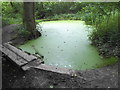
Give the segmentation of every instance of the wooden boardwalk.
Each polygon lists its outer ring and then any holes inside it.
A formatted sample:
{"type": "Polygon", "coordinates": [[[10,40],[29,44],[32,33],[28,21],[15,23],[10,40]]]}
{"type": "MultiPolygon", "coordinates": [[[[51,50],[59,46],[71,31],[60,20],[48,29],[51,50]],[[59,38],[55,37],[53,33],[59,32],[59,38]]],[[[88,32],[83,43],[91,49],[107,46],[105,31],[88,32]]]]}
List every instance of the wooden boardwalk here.
{"type": "Polygon", "coordinates": [[[42,63],[44,63],[42,59],[40,59],[40,57],[30,54],[19,49],[15,47],[8,43],[4,43],[6,44],[0,45],[0,51],[6,55],[6,56],[10,58],[10,61],[14,62],[14,64],[15,64],[23,70],[25,71],[31,69],[29,68],[34,68],[38,69],[45,70],[49,71],[63,74],[74,75],[75,73],[75,71],[70,69],[57,67],[56,66],[52,66],[44,64],[42,63]]]}

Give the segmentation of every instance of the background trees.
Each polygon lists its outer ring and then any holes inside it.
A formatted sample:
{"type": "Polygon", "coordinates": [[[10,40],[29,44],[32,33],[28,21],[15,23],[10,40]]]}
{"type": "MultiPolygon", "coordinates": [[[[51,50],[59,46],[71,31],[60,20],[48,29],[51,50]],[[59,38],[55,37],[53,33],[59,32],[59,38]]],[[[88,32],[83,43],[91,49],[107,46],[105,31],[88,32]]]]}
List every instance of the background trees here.
{"type": "Polygon", "coordinates": [[[31,32],[33,35],[33,37],[37,35],[32,32],[35,30],[35,24],[34,20],[37,22],[39,22],[47,20],[82,20],[86,22],[86,24],[88,24],[92,25],[94,29],[92,33],[91,33],[89,37],[93,43],[93,44],[97,46],[97,47],[102,46],[102,52],[104,52],[108,53],[109,51],[110,50],[112,51],[112,55],[116,56],[120,55],[120,31],[118,27],[118,17],[120,17],[120,8],[119,6],[120,2],[104,3],[91,3],[81,2],[83,3],[77,2],[41,2],[35,3],[35,7],[34,5],[29,3],[29,4],[14,2],[13,3],[7,2],[3,2],[2,5],[2,25],[4,26],[10,24],[22,24],[22,18],[24,14],[25,13],[24,20],[24,25],[25,25],[27,30],[31,32]],[[33,7],[35,10],[35,14],[33,13],[34,11],[30,11],[29,9],[33,10],[33,7]],[[112,48],[111,49],[107,50],[105,50],[108,46],[108,48],[111,47],[112,45],[112,48]],[[23,6],[24,8],[24,13],[23,12],[23,6]]]}
{"type": "Polygon", "coordinates": [[[23,4],[19,2],[18,3],[12,2],[13,6],[11,6],[10,2],[2,2],[2,26],[3,26],[11,24],[21,24],[22,22],[23,9],[21,8],[23,8],[23,4]],[[17,12],[16,13],[16,11],[17,11],[17,12]]]}

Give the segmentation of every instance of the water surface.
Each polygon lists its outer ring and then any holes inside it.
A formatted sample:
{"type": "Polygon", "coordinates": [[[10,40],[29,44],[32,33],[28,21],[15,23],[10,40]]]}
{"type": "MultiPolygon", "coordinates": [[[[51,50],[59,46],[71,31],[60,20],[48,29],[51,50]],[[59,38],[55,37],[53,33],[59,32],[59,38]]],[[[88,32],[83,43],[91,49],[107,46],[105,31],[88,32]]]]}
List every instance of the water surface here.
{"type": "Polygon", "coordinates": [[[43,61],[44,59],[45,64],[58,66],[59,67],[63,67],[80,70],[90,69],[94,69],[98,67],[101,67],[105,65],[110,64],[115,62],[115,58],[111,58],[107,60],[105,58],[105,60],[99,56],[99,54],[96,48],[89,43],[91,43],[89,39],[88,38],[89,31],[91,31],[91,30],[86,24],[85,26],[85,22],[81,21],[72,21],[68,20],[70,21],[51,21],[39,23],[41,24],[36,26],[42,34],[42,37],[40,37],[34,40],[31,40],[26,43],[25,44],[20,46],[20,48],[33,54],[36,52],[32,46],[34,46],[44,57],[43,61]],[[42,31],[41,29],[42,27],[42,31]]]}

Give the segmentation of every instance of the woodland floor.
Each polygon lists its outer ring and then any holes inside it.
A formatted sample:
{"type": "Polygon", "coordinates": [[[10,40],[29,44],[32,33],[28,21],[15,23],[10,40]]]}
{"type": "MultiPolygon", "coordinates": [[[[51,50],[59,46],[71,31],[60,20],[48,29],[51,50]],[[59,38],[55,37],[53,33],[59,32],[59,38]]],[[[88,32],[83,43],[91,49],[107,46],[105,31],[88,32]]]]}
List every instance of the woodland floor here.
{"type": "MultiPolygon", "coordinates": [[[[76,77],[71,76],[67,75],[64,75],[56,73],[46,71],[42,70],[40,70],[32,68],[28,71],[24,72],[18,68],[12,63],[10,62],[8,58],[4,57],[2,57],[2,88],[118,88],[118,65],[119,63],[114,64],[116,65],[108,66],[101,68],[93,70],[82,71],[78,71],[78,76],[76,77]],[[82,79],[83,77],[85,79],[82,79]],[[81,76],[82,78],[80,78],[81,76]]],[[[17,25],[13,24],[15,25],[10,25],[3,28],[3,43],[8,41],[12,40],[16,43],[21,43],[25,40],[23,38],[13,39],[13,37],[16,33],[14,31],[17,25]]]]}

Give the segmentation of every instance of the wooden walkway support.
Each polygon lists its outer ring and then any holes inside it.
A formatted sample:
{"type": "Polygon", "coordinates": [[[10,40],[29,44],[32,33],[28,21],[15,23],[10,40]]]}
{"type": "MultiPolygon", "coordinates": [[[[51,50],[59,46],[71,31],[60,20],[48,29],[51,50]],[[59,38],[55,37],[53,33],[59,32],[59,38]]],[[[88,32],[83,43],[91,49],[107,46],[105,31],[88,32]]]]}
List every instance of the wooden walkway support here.
{"type": "Polygon", "coordinates": [[[73,75],[77,74],[75,72],[75,70],[64,68],[62,68],[54,66],[43,64],[43,60],[42,60],[37,56],[30,54],[27,53],[15,47],[8,43],[4,43],[6,44],[0,45],[0,51],[1,51],[8,57],[9,57],[12,62],[13,62],[23,70],[25,71],[31,69],[29,68],[33,68],[49,71],[63,74],[73,75]]]}

